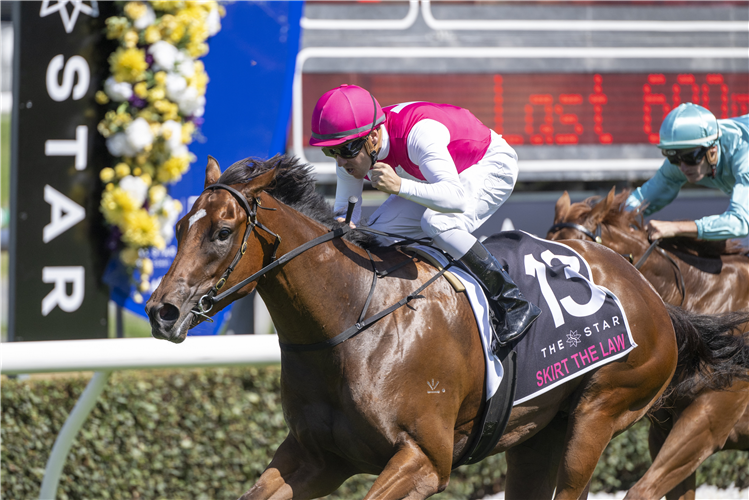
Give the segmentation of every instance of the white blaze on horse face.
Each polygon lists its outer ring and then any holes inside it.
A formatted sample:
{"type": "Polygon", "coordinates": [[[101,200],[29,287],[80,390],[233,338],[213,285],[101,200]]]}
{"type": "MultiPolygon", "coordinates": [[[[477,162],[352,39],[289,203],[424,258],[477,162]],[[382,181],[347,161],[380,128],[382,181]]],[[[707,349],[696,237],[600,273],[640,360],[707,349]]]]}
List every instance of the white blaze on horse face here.
{"type": "Polygon", "coordinates": [[[207,215],[205,209],[200,209],[200,210],[190,217],[189,221],[188,232],[189,230],[193,224],[199,220],[207,215]]]}

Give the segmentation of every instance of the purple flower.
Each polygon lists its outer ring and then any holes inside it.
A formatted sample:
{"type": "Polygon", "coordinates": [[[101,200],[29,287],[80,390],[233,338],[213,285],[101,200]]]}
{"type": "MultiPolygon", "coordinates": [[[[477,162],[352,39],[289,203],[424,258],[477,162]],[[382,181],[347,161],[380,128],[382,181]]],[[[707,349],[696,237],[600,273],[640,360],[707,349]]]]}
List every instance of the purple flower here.
{"type": "Polygon", "coordinates": [[[152,55],[151,54],[147,52],[145,58],[146,63],[150,66],[149,67],[153,64],[154,59],[152,55]]]}
{"type": "Polygon", "coordinates": [[[144,108],[147,104],[145,100],[138,97],[134,94],[130,97],[129,101],[133,106],[140,109],[144,108]]]}
{"type": "Polygon", "coordinates": [[[203,125],[205,120],[204,119],[203,117],[197,117],[193,116],[188,119],[191,121],[197,126],[199,127],[203,125]]]}

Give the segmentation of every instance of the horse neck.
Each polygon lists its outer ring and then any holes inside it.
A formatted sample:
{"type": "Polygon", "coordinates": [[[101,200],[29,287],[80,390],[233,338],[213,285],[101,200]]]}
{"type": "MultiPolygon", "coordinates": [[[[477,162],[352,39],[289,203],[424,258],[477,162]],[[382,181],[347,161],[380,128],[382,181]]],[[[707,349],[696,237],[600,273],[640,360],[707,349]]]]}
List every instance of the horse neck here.
{"type": "MultiPolygon", "coordinates": [[[[372,278],[372,268],[365,251],[339,237],[308,250],[270,272],[258,281],[257,290],[267,307],[279,335],[280,341],[284,343],[312,343],[331,338],[356,322],[358,312],[352,309],[363,304],[364,299],[359,300],[359,295],[367,290],[372,278]]],[[[276,211],[265,217],[261,222],[282,238],[277,253],[278,258],[319,236],[328,233],[328,229],[290,207],[279,202],[276,211]]]]}
{"type": "MultiPolygon", "coordinates": [[[[678,270],[671,262],[658,251],[653,251],[639,269],[664,300],[669,303],[679,305],[682,299],[678,275],[681,271],[681,265],[678,270]]],[[[634,264],[640,260],[651,244],[644,231],[632,231],[614,226],[608,226],[610,233],[613,237],[610,243],[603,241],[612,249],[623,255],[632,255],[634,264]]],[[[680,259],[675,258],[677,265],[680,259]]]]}

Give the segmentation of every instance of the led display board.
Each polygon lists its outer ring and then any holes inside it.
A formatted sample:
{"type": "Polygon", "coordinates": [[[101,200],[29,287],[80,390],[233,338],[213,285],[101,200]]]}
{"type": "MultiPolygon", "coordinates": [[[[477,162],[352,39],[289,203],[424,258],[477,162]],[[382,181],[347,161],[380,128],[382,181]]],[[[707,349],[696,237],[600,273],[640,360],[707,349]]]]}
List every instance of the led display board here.
{"type": "Polygon", "coordinates": [[[469,109],[485,124],[501,134],[511,145],[578,145],[657,144],[659,126],[668,112],[682,102],[692,102],[709,108],[719,119],[749,114],[749,73],[597,73],[415,74],[306,73],[303,77],[303,144],[308,144],[312,109],[319,96],[331,88],[346,83],[359,85],[372,92],[382,106],[403,102],[420,101],[448,103],[469,109]]]}

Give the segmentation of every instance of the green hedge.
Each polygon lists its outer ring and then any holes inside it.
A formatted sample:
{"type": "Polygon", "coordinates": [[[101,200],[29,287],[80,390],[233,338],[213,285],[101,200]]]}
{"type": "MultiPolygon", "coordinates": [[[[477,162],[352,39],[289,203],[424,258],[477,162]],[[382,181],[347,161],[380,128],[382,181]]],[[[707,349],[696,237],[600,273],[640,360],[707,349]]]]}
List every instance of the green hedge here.
{"type": "MultiPolygon", "coordinates": [[[[280,401],[278,367],[262,368],[126,372],[115,373],[75,441],[63,471],[58,499],[204,499],[208,500],[235,499],[252,485],[270,461],[273,451],[287,434],[280,401]]],[[[72,376],[61,378],[14,380],[3,378],[1,395],[2,415],[2,498],[31,499],[37,497],[46,462],[55,439],[69,413],[88,382],[88,378],[72,376]]],[[[650,465],[646,447],[646,425],[639,424],[612,442],[596,470],[591,491],[627,489],[650,465]]],[[[437,498],[450,499],[480,498],[503,489],[506,465],[502,454],[454,472],[448,489],[437,498]]],[[[701,467],[698,481],[725,487],[733,483],[742,488],[749,486],[749,461],[745,452],[725,452],[713,456],[701,467]]],[[[357,476],[346,482],[331,498],[362,498],[375,476],[357,476]]]]}

